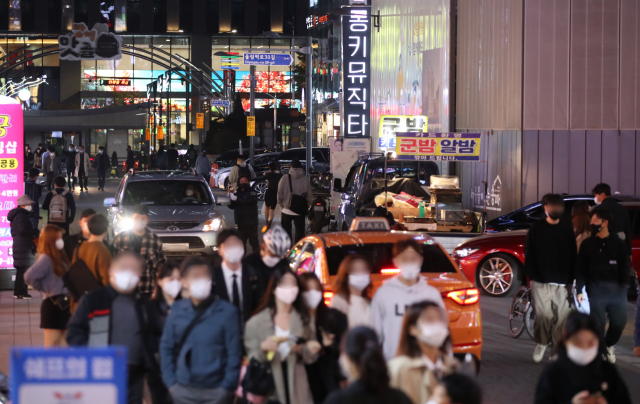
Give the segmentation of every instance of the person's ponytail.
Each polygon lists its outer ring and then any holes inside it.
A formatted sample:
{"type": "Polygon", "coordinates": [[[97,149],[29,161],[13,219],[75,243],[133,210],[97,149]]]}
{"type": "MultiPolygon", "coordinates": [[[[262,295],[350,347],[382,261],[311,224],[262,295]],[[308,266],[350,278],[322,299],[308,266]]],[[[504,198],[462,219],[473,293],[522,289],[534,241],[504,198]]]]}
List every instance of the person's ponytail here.
{"type": "Polygon", "coordinates": [[[388,389],[390,380],[387,367],[386,361],[379,345],[377,335],[374,330],[368,327],[360,326],[351,330],[347,336],[345,348],[345,353],[354,364],[358,366],[359,379],[366,387],[369,390],[376,393],[383,393],[388,389]]]}

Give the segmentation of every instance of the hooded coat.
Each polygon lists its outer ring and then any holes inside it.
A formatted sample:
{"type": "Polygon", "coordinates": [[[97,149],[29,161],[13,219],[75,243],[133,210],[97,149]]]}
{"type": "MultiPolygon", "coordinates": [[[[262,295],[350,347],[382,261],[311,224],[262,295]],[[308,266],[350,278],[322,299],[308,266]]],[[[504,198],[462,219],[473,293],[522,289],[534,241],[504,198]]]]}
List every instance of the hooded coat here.
{"type": "Polygon", "coordinates": [[[11,230],[11,234],[13,238],[13,258],[15,267],[29,267],[33,265],[35,261],[35,256],[33,250],[33,239],[39,235],[39,230],[34,228],[29,218],[30,212],[23,208],[17,207],[8,212],[7,219],[10,223],[11,230]]]}

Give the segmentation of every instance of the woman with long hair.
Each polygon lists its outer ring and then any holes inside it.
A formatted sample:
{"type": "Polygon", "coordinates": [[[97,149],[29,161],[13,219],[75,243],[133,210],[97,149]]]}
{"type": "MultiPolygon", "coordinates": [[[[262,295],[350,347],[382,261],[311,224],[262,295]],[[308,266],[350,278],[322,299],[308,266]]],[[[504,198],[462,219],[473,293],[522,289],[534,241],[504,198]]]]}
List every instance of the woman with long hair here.
{"type": "Polygon", "coordinates": [[[411,404],[411,400],[401,391],[391,387],[387,365],[375,331],[368,327],[360,326],[349,331],[346,340],[344,351],[340,361],[344,373],[348,375],[351,384],[344,389],[332,392],[324,404],[411,404]]]}
{"type": "Polygon", "coordinates": [[[614,365],[603,359],[606,349],[604,342],[600,336],[601,330],[596,320],[591,316],[578,312],[574,312],[568,316],[564,326],[562,340],[557,360],[549,364],[540,376],[536,390],[534,403],[539,404],[555,404],[586,403],[631,404],[631,400],[626,385],[614,365]]]}
{"type": "Polygon", "coordinates": [[[589,212],[591,207],[587,201],[577,201],[572,207],[572,222],[574,230],[576,237],[577,246],[579,251],[581,243],[583,240],[591,236],[590,227],[590,220],[591,220],[589,212]]]}
{"type": "Polygon", "coordinates": [[[312,404],[313,401],[304,364],[314,363],[321,346],[316,339],[310,320],[308,311],[302,295],[299,291],[303,288],[298,277],[286,266],[280,266],[273,272],[261,303],[247,323],[244,341],[248,359],[254,358],[260,362],[270,364],[275,385],[275,391],[272,396],[283,404],[312,404]]]}
{"type": "Polygon", "coordinates": [[[389,366],[391,377],[391,385],[403,391],[410,397],[414,404],[423,404],[429,401],[438,383],[443,376],[454,373],[459,370],[460,364],[450,353],[451,343],[448,317],[444,309],[434,302],[428,301],[423,301],[411,305],[406,311],[400,337],[400,342],[397,356],[389,362],[389,366]]]}
{"type": "Polygon", "coordinates": [[[339,267],[336,281],[334,289],[335,293],[330,303],[330,307],[338,310],[344,313],[348,318],[348,325],[350,329],[361,325],[372,326],[372,321],[370,311],[372,286],[370,276],[373,267],[370,261],[362,255],[356,254],[350,254],[343,259],[339,267]]]}
{"type": "Polygon", "coordinates": [[[44,227],[40,234],[37,250],[39,256],[35,263],[25,274],[25,282],[44,295],[41,307],[41,317],[40,328],[44,329],[45,347],[66,346],[65,340],[67,323],[70,317],[70,303],[68,294],[61,277],[68,271],[69,259],[64,251],[63,230],[57,226],[49,224],[44,227]]]}
{"type": "Polygon", "coordinates": [[[277,206],[277,192],[279,183],[283,176],[276,162],[270,162],[269,167],[270,171],[266,174],[267,188],[265,195],[265,214],[266,224],[268,228],[270,227],[274,218],[276,206],[277,206]]]}
{"type": "Polygon", "coordinates": [[[305,366],[313,398],[315,404],[321,404],[330,392],[339,389],[344,378],[339,369],[340,343],[348,325],[346,315],[335,309],[327,307],[324,301],[324,288],[315,273],[304,273],[300,275],[300,280],[304,290],[302,294],[309,311],[312,322],[315,326],[316,338],[322,344],[322,349],[316,362],[305,366]]]}

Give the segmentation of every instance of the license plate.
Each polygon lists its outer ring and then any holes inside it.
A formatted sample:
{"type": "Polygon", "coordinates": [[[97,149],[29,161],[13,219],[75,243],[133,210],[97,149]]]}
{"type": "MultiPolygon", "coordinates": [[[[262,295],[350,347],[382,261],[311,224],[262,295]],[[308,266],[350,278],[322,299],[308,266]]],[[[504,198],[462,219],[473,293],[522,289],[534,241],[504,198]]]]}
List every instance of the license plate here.
{"type": "Polygon", "coordinates": [[[322,206],[315,206],[314,209],[314,211],[324,211],[324,207],[322,206]]]}
{"type": "Polygon", "coordinates": [[[163,244],[163,249],[164,251],[173,252],[177,252],[184,251],[189,249],[189,244],[187,243],[176,243],[172,244],[163,244]]]}

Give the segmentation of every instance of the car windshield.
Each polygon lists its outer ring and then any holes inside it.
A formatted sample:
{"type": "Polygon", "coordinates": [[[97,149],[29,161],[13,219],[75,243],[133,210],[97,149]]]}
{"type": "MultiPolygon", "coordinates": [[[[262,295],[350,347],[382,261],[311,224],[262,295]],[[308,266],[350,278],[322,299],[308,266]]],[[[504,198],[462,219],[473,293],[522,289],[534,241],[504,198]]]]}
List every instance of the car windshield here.
{"type": "MultiPolygon", "coordinates": [[[[348,255],[353,254],[359,254],[368,258],[375,265],[372,273],[379,274],[383,270],[391,270],[386,274],[392,274],[396,269],[392,260],[392,253],[393,243],[371,243],[373,244],[344,245],[331,247],[327,248],[326,257],[330,275],[337,275],[338,269],[342,260],[348,255]]],[[[423,244],[423,251],[424,262],[421,271],[423,273],[451,273],[456,272],[455,268],[449,259],[438,245],[423,244]]]]}
{"type": "Polygon", "coordinates": [[[148,181],[130,182],[124,191],[123,204],[127,206],[137,205],[135,204],[152,205],[209,205],[213,203],[203,183],[198,181],[154,180],[148,181]]]}

